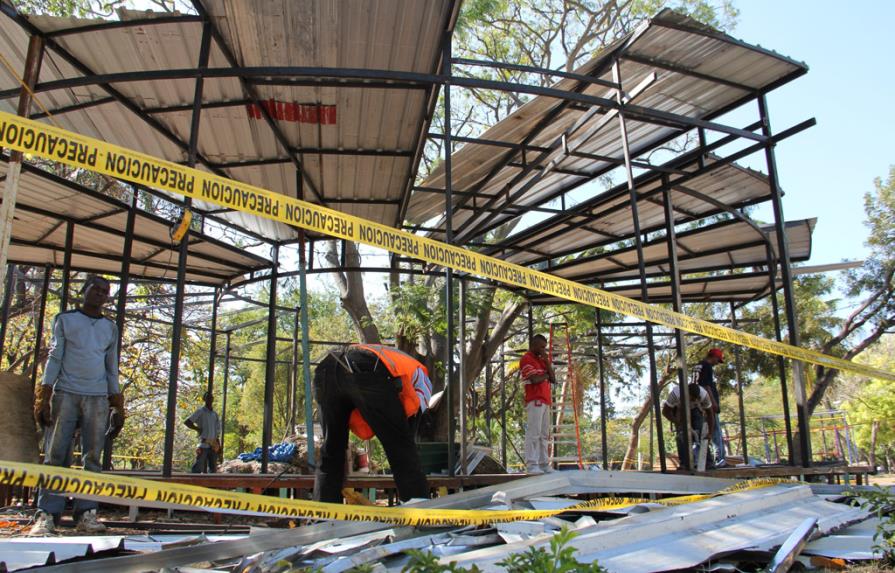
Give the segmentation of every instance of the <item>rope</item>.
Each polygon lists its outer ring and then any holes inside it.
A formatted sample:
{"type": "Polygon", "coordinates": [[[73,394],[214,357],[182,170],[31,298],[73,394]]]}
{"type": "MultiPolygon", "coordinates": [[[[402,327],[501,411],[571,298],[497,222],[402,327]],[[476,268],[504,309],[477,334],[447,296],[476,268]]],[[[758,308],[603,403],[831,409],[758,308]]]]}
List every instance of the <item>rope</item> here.
{"type": "Polygon", "coordinates": [[[4,55],[0,52],[0,60],[10,73],[30,95],[32,100],[46,115],[51,122],[57,127],[62,128],[62,125],[60,125],[52,114],[42,102],[35,92],[29,87],[22,76],[20,76],[4,55]]]}

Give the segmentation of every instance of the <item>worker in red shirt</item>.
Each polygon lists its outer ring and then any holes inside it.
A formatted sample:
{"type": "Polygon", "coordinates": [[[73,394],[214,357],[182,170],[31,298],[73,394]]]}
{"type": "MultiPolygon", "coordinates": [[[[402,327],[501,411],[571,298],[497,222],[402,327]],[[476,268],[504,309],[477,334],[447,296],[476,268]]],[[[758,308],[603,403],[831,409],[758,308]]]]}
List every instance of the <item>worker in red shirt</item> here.
{"type": "Polygon", "coordinates": [[[527,419],[525,439],[525,461],[528,474],[540,474],[553,472],[548,456],[548,445],[551,404],[551,384],[556,384],[556,378],[547,354],[547,339],[538,333],[531,338],[529,349],[520,360],[520,373],[525,385],[525,396],[527,419]]]}

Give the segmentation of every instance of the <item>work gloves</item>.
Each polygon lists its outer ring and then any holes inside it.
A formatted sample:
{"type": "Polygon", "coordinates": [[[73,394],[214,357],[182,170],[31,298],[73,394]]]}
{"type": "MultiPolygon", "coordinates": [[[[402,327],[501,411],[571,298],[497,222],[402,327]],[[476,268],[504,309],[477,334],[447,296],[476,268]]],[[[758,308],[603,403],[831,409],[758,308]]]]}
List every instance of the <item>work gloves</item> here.
{"type": "Polygon", "coordinates": [[[108,434],[110,439],[115,439],[119,434],[124,426],[125,414],[124,398],[122,393],[109,395],[108,399],[111,411],[110,416],[110,422],[108,434]]]}
{"type": "Polygon", "coordinates": [[[33,414],[35,422],[42,427],[46,427],[52,425],[53,421],[53,417],[51,411],[51,406],[53,391],[53,387],[49,385],[40,385],[37,390],[34,403],[33,414]]]}

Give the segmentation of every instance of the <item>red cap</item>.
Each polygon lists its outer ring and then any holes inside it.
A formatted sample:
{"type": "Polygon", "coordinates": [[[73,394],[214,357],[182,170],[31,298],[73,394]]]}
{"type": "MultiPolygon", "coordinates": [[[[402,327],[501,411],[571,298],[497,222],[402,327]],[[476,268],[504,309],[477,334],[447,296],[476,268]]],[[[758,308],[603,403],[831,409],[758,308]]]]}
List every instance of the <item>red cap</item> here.
{"type": "Polygon", "coordinates": [[[723,356],[723,352],[718,348],[712,348],[708,351],[707,355],[711,357],[716,357],[719,361],[723,363],[724,361],[723,356]]]}

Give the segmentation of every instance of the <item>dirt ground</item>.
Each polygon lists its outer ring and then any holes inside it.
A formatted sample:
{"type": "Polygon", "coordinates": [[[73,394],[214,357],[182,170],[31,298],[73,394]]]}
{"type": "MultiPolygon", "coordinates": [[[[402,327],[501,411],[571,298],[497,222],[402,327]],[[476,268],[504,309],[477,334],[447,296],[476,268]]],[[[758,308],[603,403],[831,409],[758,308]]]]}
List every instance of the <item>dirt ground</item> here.
{"type": "Polygon", "coordinates": [[[881,474],[873,475],[869,476],[870,485],[889,486],[895,485],[895,474],[881,474]]]}

